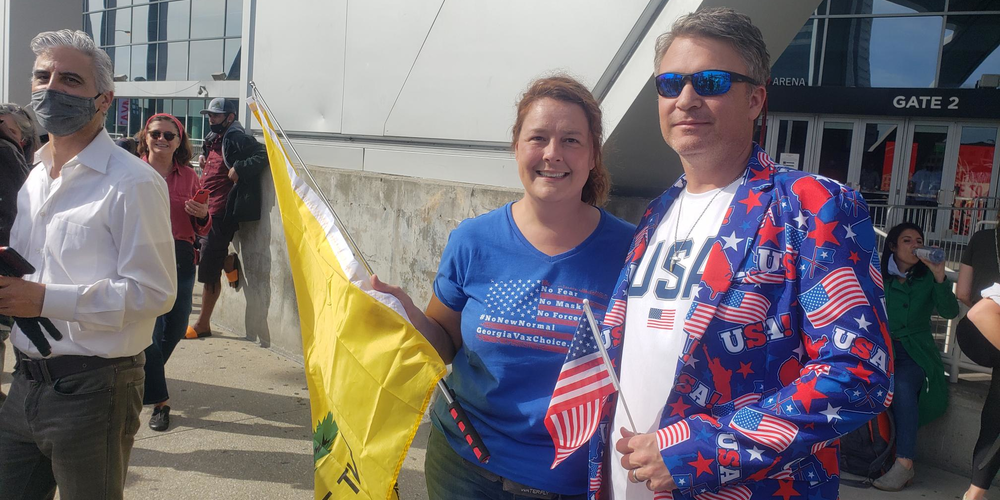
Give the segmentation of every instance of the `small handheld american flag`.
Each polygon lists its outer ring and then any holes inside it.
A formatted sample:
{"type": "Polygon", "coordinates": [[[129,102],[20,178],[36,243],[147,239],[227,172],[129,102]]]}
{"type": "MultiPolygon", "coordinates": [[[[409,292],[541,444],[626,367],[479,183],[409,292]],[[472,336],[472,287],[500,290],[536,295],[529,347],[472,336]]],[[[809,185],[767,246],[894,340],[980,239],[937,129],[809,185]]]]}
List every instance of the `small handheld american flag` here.
{"type": "Polygon", "coordinates": [[[554,389],[545,420],[545,424],[553,440],[556,452],[552,467],[554,468],[567,458],[581,446],[589,441],[598,426],[606,397],[621,389],[604,346],[588,300],[583,300],[584,314],[581,318],[554,389]]]}

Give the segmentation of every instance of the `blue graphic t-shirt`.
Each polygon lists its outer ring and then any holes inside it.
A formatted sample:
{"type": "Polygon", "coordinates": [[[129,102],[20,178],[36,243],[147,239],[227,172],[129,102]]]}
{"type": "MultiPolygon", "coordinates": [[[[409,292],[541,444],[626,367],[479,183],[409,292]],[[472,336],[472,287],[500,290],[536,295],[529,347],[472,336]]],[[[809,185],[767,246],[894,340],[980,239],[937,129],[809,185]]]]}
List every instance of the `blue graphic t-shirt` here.
{"type": "MultiPolygon", "coordinates": [[[[560,494],[584,494],[587,490],[587,454],[579,451],[551,471],[555,450],[543,420],[557,379],[581,315],[583,299],[589,299],[599,321],[603,315],[636,227],[601,210],[601,220],[595,231],[575,249],[551,257],[534,248],[515,225],[510,204],[498,209],[461,223],[449,236],[434,284],[434,293],[445,306],[462,313],[462,348],[456,354],[448,382],[492,455],[485,469],[522,484],[560,494]]],[[[467,460],[478,463],[447,411],[444,399],[439,397],[432,411],[433,424],[446,435],[452,447],[467,460]]]]}

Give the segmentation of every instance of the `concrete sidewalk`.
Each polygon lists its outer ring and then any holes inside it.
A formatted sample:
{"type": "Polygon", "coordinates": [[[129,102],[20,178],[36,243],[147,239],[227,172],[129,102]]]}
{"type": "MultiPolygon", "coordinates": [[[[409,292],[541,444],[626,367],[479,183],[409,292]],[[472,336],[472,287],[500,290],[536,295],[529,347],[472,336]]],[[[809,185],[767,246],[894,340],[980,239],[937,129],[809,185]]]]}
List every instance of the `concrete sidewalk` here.
{"type": "MultiPolygon", "coordinates": [[[[264,349],[236,334],[220,332],[209,339],[181,340],[166,369],[171,397],[171,429],[164,433],[154,432],[146,426],[152,410],[145,407],[133,452],[127,481],[126,498],[147,499],[311,499],[313,484],[310,415],[303,367],[299,363],[264,349]]],[[[912,487],[901,493],[886,493],[871,489],[842,488],[841,500],[960,499],[968,483],[966,478],[918,464],[918,477],[912,487]]],[[[399,478],[401,497],[405,500],[425,500],[423,465],[429,422],[422,424],[399,478]]],[[[8,348],[6,371],[2,376],[3,390],[8,390],[13,359],[8,348]]]]}

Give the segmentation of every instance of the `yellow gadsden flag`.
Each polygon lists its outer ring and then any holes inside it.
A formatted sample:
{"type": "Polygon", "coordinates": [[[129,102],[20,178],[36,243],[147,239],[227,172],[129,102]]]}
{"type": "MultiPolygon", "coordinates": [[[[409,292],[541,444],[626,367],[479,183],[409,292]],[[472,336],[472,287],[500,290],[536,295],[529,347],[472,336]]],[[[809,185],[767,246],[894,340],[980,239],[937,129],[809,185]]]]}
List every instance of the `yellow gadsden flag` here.
{"type": "Polygon", "coordinates": [[[430,344],[409,324],[399,300],[371,289],[367,274],[355,259],[322,198],[297,176],[264,108],[249,97],[249,106],[262,126],[282,220],[297,300],[312,417],[316,499],[396,499],[394,484],[437,381],[446,373],[444,363],[430,344]]]}

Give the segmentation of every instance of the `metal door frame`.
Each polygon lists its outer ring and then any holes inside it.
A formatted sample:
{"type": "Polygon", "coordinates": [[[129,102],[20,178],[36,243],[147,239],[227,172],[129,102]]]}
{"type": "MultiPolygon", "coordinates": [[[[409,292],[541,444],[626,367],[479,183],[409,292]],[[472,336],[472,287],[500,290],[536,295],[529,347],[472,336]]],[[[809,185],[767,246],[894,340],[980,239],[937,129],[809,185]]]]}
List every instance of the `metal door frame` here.
{"type": "Polygon", "coordinates": [[[829,122],[846,123],[850,124],[852,128],[851,149],[849,156],[848,175],[845,184],[849,186],[854,187],[851,183],[851,174],[854,164],[855,151],[858,147],[858,127],[860,119],[851,117],[839,117],[835,115],[827,115],[817,117],[815,131],[814,150],[815,154],[811,155],[811,162],[808,172],[815,174],[819,172],[819,165],[822,148],[824,125],[829,122]]]}
{"type": "Polygon", "coordinates": [[[779,122],[782,120],[797,121],[803,121],[807,122],[806,142],[804,151],[799,163],[799,170],[806,171],[807,165],[807,159],[813,158],[813,145],[815,141],[816,119],[816,115],[786,114],[775,114],[768,116],[767,133],[765,144],[765,150],[771,158],[780,163],[779,155],[776,150],[779,128],[779,122]]]}

